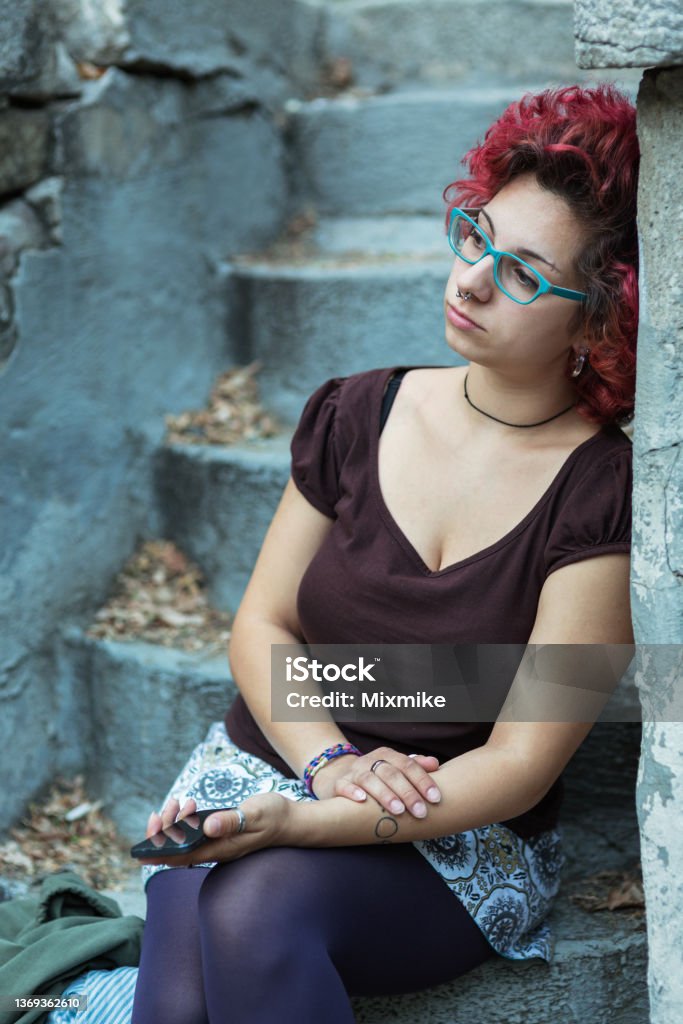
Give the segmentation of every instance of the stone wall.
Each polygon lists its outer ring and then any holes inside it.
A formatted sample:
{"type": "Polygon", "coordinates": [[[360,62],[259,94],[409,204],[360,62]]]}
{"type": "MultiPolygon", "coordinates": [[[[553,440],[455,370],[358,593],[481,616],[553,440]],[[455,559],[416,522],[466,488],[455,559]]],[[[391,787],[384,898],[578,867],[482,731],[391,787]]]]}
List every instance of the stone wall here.
{"type": "MultiPolygon", "coordinates": [[[[268,32],[246,2],[230,3],[240,31],[217,25],[217,5],[172,3],[167,0],[130,0],[125,6],[116,0],[0,0],[0,435],[0,515],[3,541],[0,565],[0,725],[1,773],[9,819],[56,773],[81,768],[88,737],[87,693],[69,690],[60,671],[59,628],[66,622],[87,622],[138,539],[155,533],[150,456],[164,430],[164,414],[203,404],[214,376],[232,362],[240,341],[230,329],[231,304],[224,261],[234,252],[263,245],[280,230],[287,209],[281,136],[275,110],[291,86],[282,73],[289,56],[275,45],[285,19],[295,27],[297,4],[282,0],[266,2],[268,32]]],[[[306,58],[290,72],[305,79],[315,21],[306,20],[287,36],[306,58]]]]}
{"type": "Polygon", "coordinates": [[[648,926],[651,1024],[680,1024],[683,997],[683,727],[675,710],[681,700],[670,701],[683,685],[683,406],[683,275],[680,246],[683,229],[683,186],[680,173],[681,141],[683,137],[683,10],[677,0],[652,0],[637,4],[622,0],[576,0],[577,61],[583,67],[644,67],[637,103],[642,160],[639,187],[639,226],[641,245],[640,290],[641,303],[634,445],[634,545],[631,598],[636,641],[641,645],[655,645],[642,658],[638,680],[644,706],[644,724],[637,797],[648,926]]]}

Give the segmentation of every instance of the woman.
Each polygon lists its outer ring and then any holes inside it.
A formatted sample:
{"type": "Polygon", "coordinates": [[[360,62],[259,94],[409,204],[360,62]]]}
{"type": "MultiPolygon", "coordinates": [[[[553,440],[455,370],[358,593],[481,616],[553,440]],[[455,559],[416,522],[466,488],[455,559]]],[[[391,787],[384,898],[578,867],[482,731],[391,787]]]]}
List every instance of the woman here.
{"type": "Polygon", "coordinates": [[[144,867],[149,907],[132,1022],[220,1022],[353,1021],[349,995],[402,993],[453,979],[492,956],[552,959],[546,916],[558,888],[562,856],[557,818],[563,769],[589,731],[591,722],[401,723],[283,723],[270,720],[270,650],[281,643],[629,644],[630,442],[618,426],[633,416],[637,300],[635,203],[638,159],[634,109],[616,89],[602,86],[549,91],[511,105],[466,158],[470,176],[446,188],[448,232],[455,259],[445,292],[446,342],[468,366],[381,369],[327,381],[308,400],[292,443],[292,472],[235,620],[229,658],[240,693],[224,724],[216,722],[176,782],[161,814],[151,814],[148,835],[197,808],[240,806],[208,817],[204,830],[215,838],[179,862],[151,861],[144,867]]]}

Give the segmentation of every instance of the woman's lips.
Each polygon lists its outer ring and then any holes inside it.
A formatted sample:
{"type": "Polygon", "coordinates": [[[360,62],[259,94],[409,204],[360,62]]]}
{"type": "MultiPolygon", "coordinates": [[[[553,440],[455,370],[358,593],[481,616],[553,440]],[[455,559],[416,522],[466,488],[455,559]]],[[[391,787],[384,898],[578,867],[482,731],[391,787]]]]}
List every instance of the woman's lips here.
{"type": "Polygon", "coordinates": [[[449,303],[447,302],[447,307],[446,314],[449,321],[455,326],[463,330],[482,329],[479,324],[470,319],[459,311],[449,303]]]}

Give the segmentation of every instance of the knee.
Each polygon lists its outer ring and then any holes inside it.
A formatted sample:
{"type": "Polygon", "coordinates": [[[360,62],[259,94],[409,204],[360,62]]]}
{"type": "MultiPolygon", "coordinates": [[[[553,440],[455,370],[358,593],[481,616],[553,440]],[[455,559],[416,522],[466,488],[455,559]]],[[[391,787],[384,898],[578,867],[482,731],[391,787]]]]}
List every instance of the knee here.
{"type": "Polygon", "coordinates": [[[280,946],[279,957],[291,953],[292,934],[315,930],[315,915],[311,913],[311,898],[301,883],[302,876],[296,850],[285,848],[271,848],[255,852],[237,861],[216,865],[206,878],[199,893],[198,907],[203,939],[210,935],[230,942],[231,949],[239,944],[243,948],[264,949],[266,944],[274,954],[280,946]]]}

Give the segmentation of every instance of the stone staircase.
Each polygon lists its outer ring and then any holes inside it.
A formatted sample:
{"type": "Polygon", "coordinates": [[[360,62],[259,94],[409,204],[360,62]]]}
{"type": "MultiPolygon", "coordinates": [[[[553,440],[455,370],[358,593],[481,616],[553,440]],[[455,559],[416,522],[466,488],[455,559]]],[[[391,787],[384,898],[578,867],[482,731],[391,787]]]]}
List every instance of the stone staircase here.
{"type": "MultiPolygon", "coordinates": [[[[223,448],[173,444],[157,450],[154,467],[161,531],[203,567],[216,605],[236,609],[288,474],[290,434],[306,397],[326,378],[391,364],[451,364],[455,361],[443,341],[442,295],[451,260],[444,234],[442,188],[460,174],[459,158],[500,111],[523,91],[585,78],[573,64],[571,4],[560,0],[452,4],[441,0],[337,0],[327,4],[323,49],[331,60],[342,53],[351,59],[358,89],[341,96],[288,101],[283,112],[290,167],[291,214],[308,211],[307,230],[264,251],[233,257],[225,267],[240,337],[240,361],[262,360],[261,386],[264,403],[289,425],[281,437],[223,448]]],[[[494,1024],[579,1024],[588,1021],[643,1024],[648,1020],[645,919],[613,912],[587,913],[570,900],[573,885],[599,871],[628,869],[639,859],[639,838],[634,799],[640,732],[637,723],[598,723],[565,773],[567,791],[564,823],[567,857],[565,884],[552,917],[557,941],[554,964],[491,961],[452,985],[401,998],[355,1001],[361,1024],[462,1024],[476,1020],[494,1024]]],[[[74,723],[89,738],[91,783],[124,834],[134,841],[210,722],[221,718],[235,691],[224,656],[190,654],[144,644],[93,640],[74,628],[66,628],[60,643],[60,670],[69,677],[74,723]]],[[[128,911],[144,914],[144,896],[135,887],[121,900],[128,911]]],[[[636,708],[636,689],[626,680],[618,699],[636,708]]]]}

